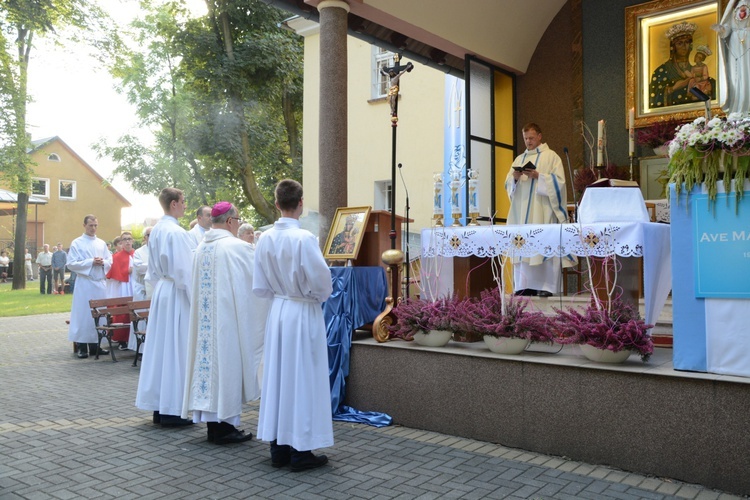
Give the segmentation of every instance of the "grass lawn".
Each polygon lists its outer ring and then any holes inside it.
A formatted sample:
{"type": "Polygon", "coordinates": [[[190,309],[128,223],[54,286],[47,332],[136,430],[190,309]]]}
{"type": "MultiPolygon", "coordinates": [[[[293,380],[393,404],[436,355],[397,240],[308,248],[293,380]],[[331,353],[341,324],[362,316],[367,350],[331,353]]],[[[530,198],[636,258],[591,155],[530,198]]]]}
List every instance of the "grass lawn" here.
{"type": "Polygon", "coordinates": [[[11,290],[11,282],[5,283],[0,283],[0,317],[24,316],[49,313],[70,312],[73,294],[59,295],[44,295],[40,294],[38,281],[26,282],[26,290],[11,290]]]}

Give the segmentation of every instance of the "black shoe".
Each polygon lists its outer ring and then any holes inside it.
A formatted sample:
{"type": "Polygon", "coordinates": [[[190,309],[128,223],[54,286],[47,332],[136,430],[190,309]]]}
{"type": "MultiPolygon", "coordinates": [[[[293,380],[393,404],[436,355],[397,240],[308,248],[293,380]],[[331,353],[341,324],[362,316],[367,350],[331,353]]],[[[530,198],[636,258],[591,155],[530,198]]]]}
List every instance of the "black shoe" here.
{"type": "Polygon", "coordinates": [[[179,416],[173,415],[160,415],[160,424],[164,427],[181,427],[186,426],[193,425],[193,421],[188,419],[184,419],[179,416]]]}
{"type": "Polygon", "coordinates": [[[323,466],[328,462],[328,458],[324,455],[315,456],[311,451],[300,452],[296,451],[292,454],[291,461],[291,472],[298,472],[317,468],[323,466]]]}
{"type": "Polygon", "coordinates": [[[99,344],[95,343],[89,343],[88,345],[88,349],[89,353],[91,356],[95,356],[97,352],[97,347],[99,355],[105,355],[109,354],[109,350],[102,348],[99,344]]]}
{"type": "Polygon", "coordinates": [[[291,447],[288,445],[278,445],[276,440],[272,440],[270,447],[272,462],[272,466],[275,468],[279,468],[283,467],[291,462],[291,447]]]}
{"type": "Polygon", "coordinates": [[[128,349],[128,343],[126,342],[120,342],[119,345],[119,350],[123,351],[128,349]]]}
{"type": "Polygon", "coordinates": [[[215,434],[213,443],[219,445],[241,443],[252,439],[253,435],[250,433],[245,433],[244,431],[236,429],[226,434],[219,436],[215,434]]]}
{"type": "Polygon", "coordinates": [[[535,296],[537,295],[537,291],[532,289],[520,289],[522,290],[518,290],[513,294],[516,296],[535,296]]]}
{"type": "Polygon", "coordinates": [[[540,290],[538,291],[537,292],[537,296],[542,297],[550,297],[554,294],[550,292],[545,290],[540,290]]]}
{"type": "Polygon", "coordinates": [[[154,411],[153,414],[152,420],[154,424],[158,424],[161,423],[160,414],[158,411],[154,411]]]}
{"type": "Polygon", "coordinates": [[[83,359],[88,358],[88,353],[86,352],[80,351],[77,353],[77,357],[80,359],[83,359]]]}

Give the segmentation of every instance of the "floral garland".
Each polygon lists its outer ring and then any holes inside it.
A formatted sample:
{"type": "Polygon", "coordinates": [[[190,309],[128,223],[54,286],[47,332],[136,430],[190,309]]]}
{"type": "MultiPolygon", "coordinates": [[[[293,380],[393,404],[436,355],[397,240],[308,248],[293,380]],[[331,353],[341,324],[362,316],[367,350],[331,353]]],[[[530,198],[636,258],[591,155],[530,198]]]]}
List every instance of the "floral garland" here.
{"type": "Polygon", "coordinates": [[[702,117],[678,127],[675,137],[669,144],[670,161],[669,165],[670,183],[675,183],[675,190],[678,196],[683,186],[689,194],[695,184],[705,183],[707,188],[710,200],[714,201],[717,193],[717,183],[719,179],[719,172],[724,172],[723,183],[726,193],[731,191],[731,181],[735,180],[734,191],[738,207],[743,196],[744,182],[748,177],[748,171],[750,167],[750,114],[733,113],[726,117],[715,117],[708,121],[702,117]]]}

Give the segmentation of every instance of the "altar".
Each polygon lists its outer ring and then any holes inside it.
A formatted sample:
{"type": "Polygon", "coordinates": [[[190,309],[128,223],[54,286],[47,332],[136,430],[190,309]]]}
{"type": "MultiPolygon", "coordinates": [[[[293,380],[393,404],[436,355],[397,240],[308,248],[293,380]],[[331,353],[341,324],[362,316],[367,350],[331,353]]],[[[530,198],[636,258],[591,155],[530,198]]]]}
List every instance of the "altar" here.
{"type": "Polygon", "coordinates": [[[471,226],[463,227],[435,227],[422,230],[422,259],[438,259],[429,264],[422,262],[423,282],[428,269],[438,270],[433,278],[435,296],[448,295],[454,291],[453,274],[454,259],[473,257],[490,258],[502,256],[511,257],[530,257],[538,254],[547,257],[562,257],[568,255],[583,257],[643,257],[643,274],[646,324],[655,324],[671,290],[670,225],[646,222],[615,221],[563,224],[471,226]]]}

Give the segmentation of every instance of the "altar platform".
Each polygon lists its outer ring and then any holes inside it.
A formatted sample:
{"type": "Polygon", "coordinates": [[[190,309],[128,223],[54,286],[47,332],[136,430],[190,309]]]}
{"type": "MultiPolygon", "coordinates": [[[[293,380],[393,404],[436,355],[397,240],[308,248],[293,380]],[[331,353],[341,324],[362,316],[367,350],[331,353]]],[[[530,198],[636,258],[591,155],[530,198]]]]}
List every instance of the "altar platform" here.
{"type": "MultiPolygon", "coordinates": [[[[592,362],[583,357],[578,346],[533,346],[520,355],[501,355],[490,352],[482,343],[451,343],[441,348],[420,347],[412,342],[394,341],[380,344],[363,332],[354,335],[345,403],[358,409],[389,413],[396,424],[492,442],[537,452],[568,457],[590,463],[607,465],[642,474],[676,478],[742,494],[750,494],[750,476],[747,472],[750,461],[750,415],[750,378],[673,370],[672,349],[658,348],[646,364],[634,353],[624,364],[612,365],[592,362]]],[[[671,311],[668,306],[657,321],[657,328],[671,330],[671,311]]],[[[559,306],[559,297],[535,300],[536,307],[559,306]]]]}

